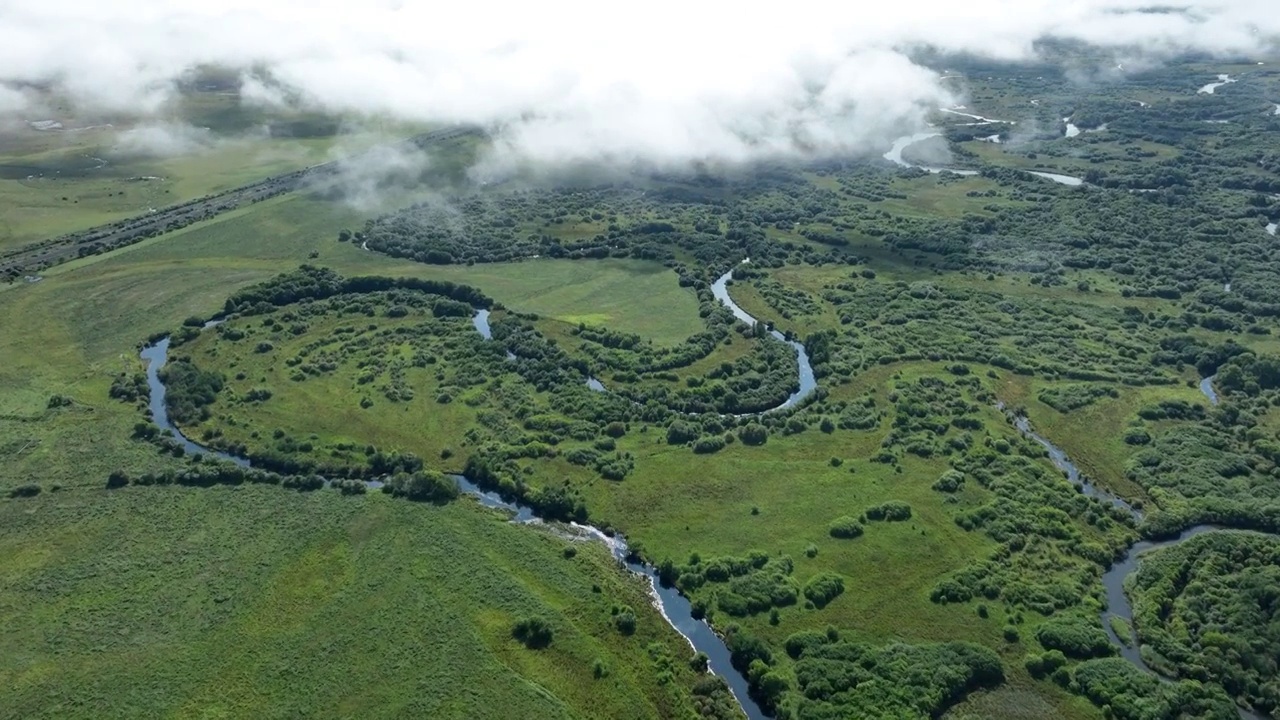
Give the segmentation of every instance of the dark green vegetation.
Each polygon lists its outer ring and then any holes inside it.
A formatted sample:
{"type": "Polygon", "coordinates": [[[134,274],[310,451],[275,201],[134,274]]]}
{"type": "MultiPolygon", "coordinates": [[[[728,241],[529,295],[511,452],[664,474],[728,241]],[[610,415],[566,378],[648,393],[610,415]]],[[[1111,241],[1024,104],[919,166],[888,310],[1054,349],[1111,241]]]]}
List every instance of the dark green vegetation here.
{"type": "MultiPolygon", "coordinates": [[[[1262,226],[1278,217],[1269,97],[1280,85],[1267,68],[1254,68],[1213,97],[1194,95],[1219,69],[1182,66],[1085,92],[1048,69],[968,68],[976,112],[1018,120],[1002,146],[968,140],[956,117],[943,117],[955,163],[983,171],[971,179],[859,162],[760,167],[732,178],[693,174],[646,176],[629,184],[485,189],[367,219],[308,196],[283,197],[2,291],[0,307],[17,332],[0,337],[0,421],[5,524],[71,539],[89,521],[59,510],[66,497],[99,509],[170,496],[230,527],[243,516],[227,496],[266,508],[297,502],[318,506],[306,533],[335,533],[333,513],[367,524],[387,513],[461,538],[429,576],[451,623],[435,634],[441,647],[478,647],[477,671],[501,698],[539,684],[572,716],[675,715],[725,702],[693,673],[686,648],[596,545],[572,545],[545,530],[504,526],[448,491],[447,471],[533,504],[545,517],[617,528],[724,636],[757,701],[779,717],[1231,717],[1231,698],[1269,710],[1276,680],[1265,613],[1269,545],[1210,537],[1146,560],[1134,586],[1137,635],[1157,666],[1184,679],[1164,684],[1115,655],[1100,622],[1103,570],[1139,536],[1164,537],[1201,522],[1280,530],[1276,246],[1262,226]],[[183,460],[147,425],[135,343],[171,331],[170,412],[194,439],[251,457],[290,489],[309,490],[322,477],[341,481],[312,493],[291,492],[183,460]],[[798,406],[771,413],[797,386],[797,357],[787,345],[736,321],[711,295],[711,282],[733,268],[732,297],[747,310],[805,345],[820,388],[798,406]],[[1142,519],[1078,492],[995,405],[1001,401],[1070,453],[1091,480],[1142,507],[1142,519]],[[1089,176],[1089,186],[1065,187],[1020,172],[1027,167],[1089,176]],[[1062,138],[1057,120],[1070,115],[1104,131],[1062,138]],[[608,708],[575,704],[600,682],[611,682],[608,708]],[[1194,385],[1215,372],[1223,403],[1213,407],[1194,385]],[[491,308],[491,342],[471,325],[472,307],[491,308]],[[509,567],[528,592],[513,600],[496,579],[509,567]],[[380,478],[398,502],[350,481],[380,478]],[[223,312],[227,322],[203,331],[200,321],[223,312]],[[471,526],[503,530],[478,540],[471,526]]],[[[89,546],[16,554],[4,577],[90,558],[89,546]]],[[[419,632],[410,612],[358,618],[373,639],[419,632]]],[[[0,590],[6,621],[53,628],[26,597],[0,590]]],[[[256,544],[267,573],[280,571],[298,546],[273,536],[256,544]]],[[[20,688],[56,664],[48,651],[0,678],[20,688]]],[[[323,616],[322,594],[299,582],[297,606],[323,616]]],[[[162,710],[195,685],[178,678],[154,700],[162,710]]],[[[122,513],[104,518],[101,533],[142,532],[122,513]]],[[[543,713],[539,694],[498,707],[543,713]]],[[[119,547],[120,558],[143,557],[142,538],[119,547]]],[[[416,561],[406,548],[383,561],[392,569],[416,561]]],[[[393,672],[369,692],[401,693],[393,672]]],[[[161,590],[145,590],[138,605],[164,606],[161,590]]],[[[358,665],[397,667],[391,650],[358,665]]],[[[221,625],[189,631],[216,645],[221,625]]],[[[233,677],[234,693],[256,693],[249,677],[233,677]]],[[[188,578],[213,560],[192,558],[188,578]]]]}
{"type": "Polygon", "coordinates": [[[1176,676],[1220,684],[1231,694],[1269,714],[1280,704],[1280,686],[1277,682],[1277,659],[1280,655],[1280,625],[1277,621],[1277,601],[1280,597],[1280,539],[1249,533],[1219,533],[1194,537],[1182,545],[1160,551],[1145,558],[1130,587],[1141,640],[1151,651],[1152,661],[1176,676]]]}

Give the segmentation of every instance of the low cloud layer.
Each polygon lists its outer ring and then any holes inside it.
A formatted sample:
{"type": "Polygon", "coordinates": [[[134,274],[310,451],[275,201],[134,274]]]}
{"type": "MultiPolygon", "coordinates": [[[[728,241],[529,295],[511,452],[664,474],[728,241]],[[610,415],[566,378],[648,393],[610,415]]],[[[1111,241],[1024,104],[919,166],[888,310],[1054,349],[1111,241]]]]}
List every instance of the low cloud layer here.
{"type": "Polygon", "coordinates": [[[192,70],[206,65],[230,68],[240,76],[246,101],[416,121],[473,122],[502,127],[505,145],[531,160],[639,159],[658,163],[708,159],[730,161],[803,151],[829,152],[869,149],[920,125],[926,111],[955,101],[935,71],[913,64],[909,53],[925,47],[1011,60],[1032,59],[1035,41],[1050,37],[1085,41],[1115,50],[1117,58],[1148,61],[1190,49],[1226,55],[1269,51],[1280,34],[1280,16],[1271,0],[1183,0],[1176,12],[1151,13],[1149,0],[902,0],[893,4],[807,0],[768,4],[658,0],[640,5],[561,0],[536,3],[490,0],[456,3],[416,0],[66,0],[8,0],[0,4],[0,116],[23,112],[23,87],[53,87],[87,110],[144,114],[158,112],[192,70]]]}
{"type": "Polygon", "coordinates": [[[157,123],[140,125],[121,132],[117,136],[113,151],[124,155],[154,157],[166,157],[193,154],[215,148],[217,141],[208,130],[172,123],[157,123]]]}

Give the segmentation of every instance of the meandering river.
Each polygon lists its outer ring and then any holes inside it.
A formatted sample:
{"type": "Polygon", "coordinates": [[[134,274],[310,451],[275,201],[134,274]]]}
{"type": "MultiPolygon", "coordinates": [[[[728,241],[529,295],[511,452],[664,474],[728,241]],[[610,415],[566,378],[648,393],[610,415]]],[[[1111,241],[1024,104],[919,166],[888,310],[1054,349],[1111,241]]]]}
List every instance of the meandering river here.
{"type": "MultiPolygon", "coordinates": [[[[770,335],[776,339],[786,343],[795,350],[799,366],[798,389],[790,395],[786,401],[767,412],[793,407],[817,388],[816,379],[807,353],[802,343],[787,339],[780,331],[770,329],[770,335]]],[[[758,321],[733,301],[728,291],[728,284],[732,277],[732,269],[719,277],[712,285],[712,291],[715,298],[732,311],[735,317],[752,327],[757,325],[758,321]]],[[[742,261],[745,265],[750,259],[742,261]]]]}
{"type": "Polygon", "coordinates": [[[1227,74],[1217,74],[1218,82],[1209,83],[1201,87],[1197,92],[1199,94],[1214,94],[1216,89],[1225,85],[1237,82],[1237,80],[1232,78],[1227,74]]]}
{"type": "MultiPolygon", "coordinates": [[[[663,587],[659,581],[656,570],[650,565],[632,559],[625,541],[621,536],[611,536],[592,526],[570,523],[569,528],[580,536],[604,542],[614,556],[630,571],[648,579],[654,603],[668,623],[689,642],[694,649],[707,654],[711,671],[724,679],[749,720],[769,720],[768,716],[749,695],[747,679],[732,666],[729,651],[724,642],[705,621],[694,618],[691,602],[676,589],[663,587]]],[[[170,341],[167,337],[142,350],[141,356],[147,363],[147,377],[153,422],[164,432],[172,435],[188,453],[206,455],[244,467],[252,466],[249,460],[196,443],[184,435],[168,416],[166,404],[166,389],[159,376],[159,370],[167,363],[170,341]]],[[[474,498],[484,506],[511,512],[516,523],[539,523],[544,522],[532,508],[518,503],[508,502],[495,493],[485,491],[464,476],[454,475],[461,492],[474,498]]],[[[473,317],[473,324],[486,339],[491,338],[487,310],[479,310],[473,317]]],[[[366,484],[373,488],[381,488],[381,482],[371,481],[366,484]]]]}
{"type": "MultiPolygon", "coordinates": [[[[1166,681],[1175,680],[1151,668],[1142,658],[1131,603],[1125,591],[1124,583],[1127,577],[1136,570],[1144,553],[1174,546],[1192,537],[1210,532],[1245,532],[1215,525],[1204,524],[1188,528],[1175,538],[1162,541],[1138,541],[1127,548],[1123,556],[1112,564],[1101,578],[1107,600],[1107,608],[1101,612],[1100,619],[1107,635],[1121,656],[1139,668],[1166,681]],[[1131,637],[1123,640],[1112,625],[1113,618],[1121,619],[1131,631],[1131,637]]],[[[1086,480],[1064,451],[1033,430],[1027,417],[1013,415],[1013,422],[1019,430],[1045,447],[1053,464],[1065,473],[1070,481],[1080,487],[1084,495],[1101,499],[1128,512],[1137,521],[1141,521],[1143,512],[1117,496],[1095,486],[1086,480]]],[[[1201,388],[1213,404],[1217,404],[1217,397],[1212,388],[1210,377],[1201,382],[1201,388]]],[[[1265,720],[1265,716],[1243,708],[1238,708],[1240,716],[1246,720],[1265,720]]]]}
{"type": "MultiPolygon", "coordinates": [[[[707,654],[711,671],[725,679],[728,686],[750,720],[766,720],[769,716],[749,697],[747,679],[732,666],[727,646],[705,621],[693,618],[691,602],[675,589],[662,587],[654,567],[632,559],[624,538],[608,535],[595,527],[570,523],[569,527],[576,535],[604,542],[616,559],[632,572],[648,579],[654,603],[668,623],[697,650],[707,654]]],[[[1198,525],[1187,529],[1175,539],[1160,542],[1142,541],[1135,543],[1101,576],[1109,607],[1100,614],[1105,631],[1122,656],[1141,669],[1168,681],[1143,661],[1136,636],[1130,643],[1119,637],[1110,620],[1117,617],[1134,629],[1132,608],[1124,588],[1124,579],[1137,568],[1141,553],[1168,547],[1205,532],[1227,530],[1213,525],[1198,525]]],[[[143,349],[140,356],[147,362],[147,377],[153,421],[163,431],[171,434],[190,453],[208,455],[249,468],[249,460],[209,448],[190,440],[170,421],[165,403],[165,387],[158,374],[167,360],[170,341],[167,337],[143,349]]],[[[1012,415],[1014,425],[1022,433],[1044,446],[1051,460],[1084,495],[1107,502],[1141,522],[1143,512],[1126,501],[1088,481],[1062,449],[1034,431],[1027,417],[1012,415]]],[[[505,500],[495,493],[484,490],[465,477],[454,475],[460,490],[485,506],[510,512],[517,523],[540,523],[544,520],[530,507],[505,500]]],[[[816,389],[816,380],[804,346],[773,329],[769,334],[795,348],[799,364],[799,389],[778,406],[765,412],[791,407],[816,389]]],[[[743,322],[754,327],[759,321],[740,307],[728,293],[732,269],[712,283],[713,296],[743,322]]],[[[484,339],[492,339],[488,309],[478,309],[471,322],[484,339]]],[[[1218,403],[1211,376],[1200,382],[1200,388],[1213,405],[1218,403]]],[[[603,385],[593,377],[586,381],[593,390],[606,391],[603,385]]],[[[1261,715],[1240,709],[1241,718],[1263,720],[1261,715]]],[[[370,481],[370,487],[381,487],[381,483],[370,481]]],[[[211,320],[206,329],[218,323],[211,320]]]]}
{"type": "MultiPolygon", "coordinates": [[[[935,174],[946,172],[964,176],[972,176],[979,175],[978,171],[919,165],[911,163],[903,159],[902,154],[905,148],[922,141],[941,136],[942,132],[930,131],[896,138],[891,148],[882,156],[887,160],[901,167],[916,168],[935,174]]],[[[1043,171],[1036,171],[1026,170],[1029,174],[1069,186],[1079,186],[1084,184],[1083,178],[1043,171]]]]}

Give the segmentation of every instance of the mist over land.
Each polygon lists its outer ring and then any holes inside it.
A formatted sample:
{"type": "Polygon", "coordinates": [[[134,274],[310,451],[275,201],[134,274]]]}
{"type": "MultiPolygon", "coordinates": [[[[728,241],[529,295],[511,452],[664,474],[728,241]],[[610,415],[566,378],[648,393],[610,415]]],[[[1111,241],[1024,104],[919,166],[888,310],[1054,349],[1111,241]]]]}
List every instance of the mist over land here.
{"type": "MultiPolygon", "coordinates": [[[[498,130],[496,147],[522,159],[555,163],[643,161],[663,165],[700,161],[735,162],[782,156],[883,151],[886,140],[922,126],[927,112],[963,101],[961,88],[919,58],[959,53],[1011,62],[1046,62],[1046,46],[1090,45],[1066,70],[1083,82],[1116,79],[1185,52],[1249,58],[1275,49],[1280,17],[1269,0],[1195,0],[1167,9],[1136,0],[910,2],[833,4],[808,0],[760,10],[723,2],[690,4],[665,1],[613,8],[576,0],[531,4],[493,0],[458,5],[400,0],[303,2],[296,0],[206,2],[127,0],[109,3],[13,0],[0,9],[0,120],[40,120],[44,96],[56,94],[81,111],[160,118],[198,70],[217,67],[245,103],[369,119],[482,124],[498,130]]],[[[153,134],[151,146],[170,139],[153,134]]]]}

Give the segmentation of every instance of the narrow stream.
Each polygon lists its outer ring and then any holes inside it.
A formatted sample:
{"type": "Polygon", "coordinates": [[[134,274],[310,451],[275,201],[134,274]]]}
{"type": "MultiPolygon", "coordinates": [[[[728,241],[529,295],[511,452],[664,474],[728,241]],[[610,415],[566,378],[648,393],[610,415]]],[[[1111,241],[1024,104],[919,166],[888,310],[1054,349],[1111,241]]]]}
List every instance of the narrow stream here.
{"type": "MultiPolygon", "coordinates": [[[[614,557],[630,571],[648,578],[655,605],[671,626],[686,639],[693,648],[708,655],[711,671],[724,679],[749,720],[769,720],[768,716],[749,695],[747,679],[731,665],[730,653],[724,642],[706,622],[693,618],[691,602],[676,589],[662,587],[655,570],[652,566],[630,559],[628,547],[621,536],[610,537],[595,527],[570,523],[571,527],[582,535],[606,543],[614,557]]],[[[170,341],[167,337],[142,350],[141,358],[147,362],[146,374],[153,421],[163,432],[170,434],[191,454],[207,455],[244,467],[251,467],[249,460],[203,446],[187,438],[169,419],[166,404],[166,389],[159,377],[159,370],[167,363],[170,341]]],[[[532,508],[504,500],[495,493],[485,491],[464,476],[454,475],[461,492],[475,498],[484,506],[511,512],[516,523],[541,523],[541,519],[532,508]]],[[[486,339],[491,338],[487,310],[478,310],[471,322],[486,339]]],[[[381,488],[381,482],[367,481],[370,488],[381,488]]]]}
{"type": "Polygon", "coordinates": [[[1215,376],[1210,376],[1202,379],[1199,384],[1199,389],[1206,397],[1212,405],[1218,405],[1220,399],[1213,385],[1215,376]]]}
{"type": "MultiPolygon", "coordinates": [[[[1103,501],[1130,514],[1137,521],[1141,521],[1143,516],[1142,512],[1120,497],[1091,483],[1084,478],[1077,467],[1069,458],[1064,451],[1034,431],[1027,417],[1010,413],[1015,427],[1024,435],[1031,438],[1045,448],[1052,463],[1064,473],[1069,481],[1078,488],[1085,496],[1103,501]]],[[[999,408],[1004,409],[1002,404],[998,404],[999,408]]]]}
{"type": "MultiPolygon", "coordinates": [[[[799,389],[791,394],[785,402],[778,406],[763,412],[769,412],[792,407],[817,388],[816,379],[807,352],[802,343],[788,339],[778,330],[770,330],[770,335],[776,339],[786,343],[796,351],[799,368],[799,389]]],[[[732,311],[734,316],[751,327],[755,327],[759,322],[734,302],[729,294],[727,286],[732,277],[732,269],[719,277],[712,285],[712,291],[715,298],[732,311]]],[[[749,258],[742,263],[749,262],[749,258]]]]}
{"type": "MultiPolygon", "coordinates": [[[[935,131],[930,131],[897,138],[891,147],[882,157],[900,167],[917,168],[934,174],[949,172],[964,176],[972,176],[979,175],[978,171],[919,165],[913,164],[903,159],[902,154],[905,148],[916,143],[936,137],[940,137],[942,133],[935,131]]],[[[1044,171],[1033,171],[1027,170],[1028,174],[1069,186],[1080,186],[1085,183],[1082,178],[1044,171]]]]}

